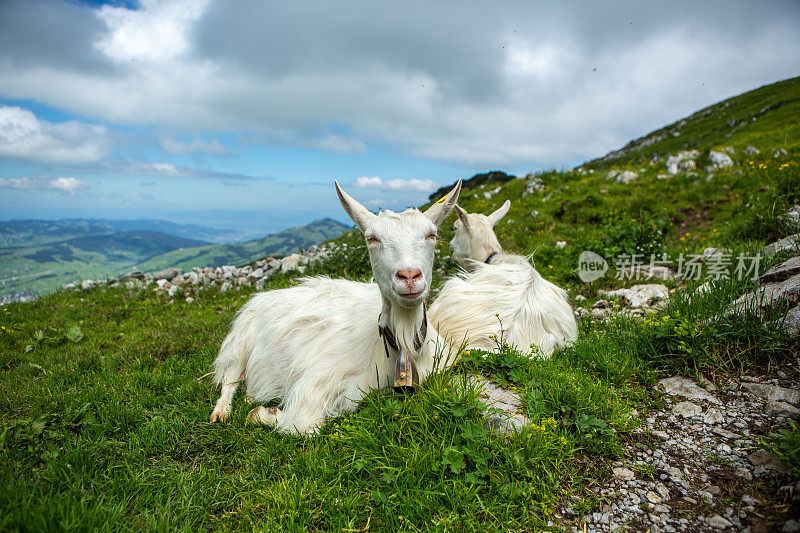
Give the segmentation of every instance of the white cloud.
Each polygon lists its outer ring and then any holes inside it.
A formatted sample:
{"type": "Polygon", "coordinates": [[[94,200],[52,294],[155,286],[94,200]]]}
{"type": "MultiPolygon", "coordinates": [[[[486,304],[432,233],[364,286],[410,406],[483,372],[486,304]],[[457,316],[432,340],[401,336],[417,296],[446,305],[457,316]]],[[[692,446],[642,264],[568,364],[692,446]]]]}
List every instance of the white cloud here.
{"type": "Polygon", "coordinates": [[[59,177],[48,182],[49,188],[73,195],[78,191],[82,190],[87,188],[87,184],[78,180],[73,177],[59,177]]]}
{"type": "Polygon", "coordinates": [[[405,180],[401,179],[384,180],[379,177],[369,177],[364,176],[356,178],[352,185],[359,188],[384,190],[389,191],[402,191],[429,192],[436,189],[440,186],[431,180],[422,180],[414,178],[405,180]]]}
{"type": "MultiPolygon", "coordinates": [[[[188,0],[143,0],[139,10],[108,6],[84,11],[95,21],[91,31],[79,32],[95,52],[78,61],[63,39],[42,52],[49,28],[25,1],[13,6],[26,17],[9,12],[0,22],[0,34],[35,35],[43,39],[25,41],[20,37],[0,49],[0,95],[30,99],[114,123],[162,126],[176,136],[234,132],[255,143],[297,146],[340,153],[363,152],[367,144],[406,154],[474,166],[561,165],[596,156],[708,104],[770,82],[795,75],[800,69],[800,8],[796,2],[772,2],[766,7],[745,2],[606,3],[594,5],[542,2],[460,5],[434,2],[392,9],[368,3],[358,5],[359,18],[335,4],[188,0]]],[[[218,152],[213,142],[171,140],[161,144],[167,153],[218,152]]]]}
{"type": "Polygon", "coordinates": [[[106,24],[108,32],[96,45],[97,49],[110,59],[117,62],[146,61],[162,61],[172,59],[187,52],[190,46],[187,34],[193,25],[205,10],[208,0],[175,0],[168,2],[157,0],[143,0],[141,9],[131,10],[106,4],[99,9],[98,16],[106,24]]]}
{"type": "Polygon", "coordinates": [[[73,177],[64,177],[50,178],[42,176],[30,178],[26,176],[19,178],[0,178],[0,188],[15,189],[26,189],[53,190],[67,194],[74,195],[78,192],[89,188],[88,184],[73,177]]]}
{"type": "Polygon", "coordinates": [[[162,148],[167,154],[207,153],[217,155],[226,155],[229,153],[228,149],[216,141],[207,141],[200,139],[196,139],[186,142],[177,141],[174,137],[162,136],[159,141],[162,148]]]}
{"type": "Polygon", "coordinates": [[[187,175],[188,174],[175,165],[170,163],[158,162],[133,162],[123,168],[123,171],[134,174],[151,175],[173,177],[178,177],[187,175]]]}
{"type": "Polygon", "coordinates": [[[35,187],[35,181],[28,177],[16,178],[10,177],[12,178],[0,178],[0,188],[15,189],[31,189],[35,187]]]}
{"type": "Polygon", "coordinates": [[[109,153],[109,143],[105,127],[73,121],[54,123],[40,120],[29,110],[13,106],[0,106],[0,157],[39,162],[75,164],[99,161],[109,153]]]}

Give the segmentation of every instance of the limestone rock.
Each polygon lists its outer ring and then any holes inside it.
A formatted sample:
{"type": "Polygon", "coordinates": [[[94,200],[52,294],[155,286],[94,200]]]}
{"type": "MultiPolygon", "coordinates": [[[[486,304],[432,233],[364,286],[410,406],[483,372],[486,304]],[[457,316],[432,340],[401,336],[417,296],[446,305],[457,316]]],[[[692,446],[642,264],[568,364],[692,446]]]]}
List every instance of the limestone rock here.
{"type": "Polygon", "coordinates": [[[757,289],[749,293],[744,295],[732,303],[729,309],[728,313],[739,313],[751,311],[755,311],[761,308],[774,305],[785,301],[791,305],[800,302],[800,272],[782,281],[769,283],[763,285],[757,289]]]}
{"type": "Polygon", "coordinates": [[[535,192],[539,192],[544,190],[545,186],[542,180],[538,177],[530,173],[527,178],[526,188],[522,195],[523,198],[535,192]]]}
{"type": "Polygon", "coordinates": [[[761,282],[776,282],[785,280],[797,274],[800,274],[800,256],[795,256],[781,264],[773,267],[761,276],[761,282]]]}
{"type": "Polygon", "coordinates": [[[793,335],[800,333],[800,304],[790,310],[784,318],[780,321],[779,326],[787,332],[788,334],[793,335]]]}
{"type": "Polygon", "coordinates": [[[620,298],[625,305],[632,308],[637,308],[649,305],[657,300],[663,299],[667,299],[669,295],[668,289],[663,284],[641,284],[630,287],[606,292],[602,296],[615,296],[620,298]]]}
{"type": "Polygon", "coordinates": [[[613,470],[613,475],[618,478],[627,481],[633,480],[635,477],[634,472],[626,468],[620,467],[614,467],[613,470]]]}
{"type": "Polygon", "coordinates": [[[714,166],[717,168],[722,168],[729,167],[733,166],[733,161],[729,155],[723,152],[711,151],[709,154],[709,158],[714,166]]]}
{"type": "Polygon", "coordinates": [[[694,403],[688,401],[684,401],[675,405],[672,410],[674,414],[688,418],[699,417],[702,413],[702,408],[694,403]]]}
{"type": "Polygon", "coordinates": [[[618,175],[614,179],[615,183],[624,184],[628,184],[635,180],[639,177],[638,173],[628,170],[626,170],[618,175]]]}
{"type": "Polygon", "coordinates": [[[731,523],[727,520],[719,515],[715,515],[706,519],[706,523],[712,528],[720,530],[724,530],[733,527],[731,523]]]}
{"type": "Polygon", "coordinates": [[[749,145],[744,148],[743,153],[747,155],[756,155],[760,154],[760,150],[759,150],[753,146],[749,145]]]}
{"type": "Polygon", "coordinates": [[[285,272],[295,270],[299,267],[302,257],[300,254],[295,253],[283,258],[281,262],[280,271],[285,272]]]}
{"type": "Polygon", "coordinates": [[[785,215],[785,219],[788,225],[796,230],[800,229],[800,205],[796,205],[789,210],[785,215]]]}
{"type": "Polygon", "coordinates": [[[134,270],[120,277],[120,281],[132,280],[137,279],[144,279],[145,277],[144,273],[140,270],[134,270]]]}
{"type": "Polygon", "coordinates": [[[743,383],[742,386],[752,394],[773,402],[784,402],[796,405],[800,404],[800,391],[789,389],[773,385],[754,383],[743,383]]]}
{"type": "Polygon", "coordinates": [[[158,272],[153,275],[153,279],[157,281],[160,280],[171,280],[180,274],[180,270],[176,268],[167,268],[158,272]]]}
{"type": "Polygon", "coordinates": [[[796,234],[770,244],[764,247],[763,252],[769,254],[775,254],[782,251],[789,250],[800,250],[800,234],[796,234]]]}
{"type": "Polygon", "coordinates": [[[672,155],[667,159],[666,164],[669,174],[673,175],[677,174],[682,170],[689,170],[695,167],[694,159],[699,156],[699,151],[695,150],[685,151],[680,152],[676,155],[672,155]],[[682,163],[688,163],[688,164],[681,166],[682,163]]]}
{"type": "Polygon", "coordinates": [[[660,380],[658,384],[663,387],[666,393],[671,395],[684,397],[691,400],[696,400],[707,401],[716,404],[722,404],[719,400],[704,389],[691,380],[681,376],[674,376],[660,380]]]}

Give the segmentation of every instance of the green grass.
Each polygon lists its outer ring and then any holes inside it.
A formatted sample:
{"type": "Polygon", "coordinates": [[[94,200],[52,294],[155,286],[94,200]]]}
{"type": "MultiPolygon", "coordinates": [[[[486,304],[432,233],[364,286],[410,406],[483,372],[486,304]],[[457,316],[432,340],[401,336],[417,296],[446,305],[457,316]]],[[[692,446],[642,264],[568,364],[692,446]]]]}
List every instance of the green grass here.
{"type": "MultiPolygon", "coordinates": [[[[772,371],[800,350],[800,341],[769,324],[786,310],[778,308],[766,316],[726,317],[728,302],[752,288],[752,279],[719,280],[702,296],[692,295],[695,282],[667,283],[679,289],[665,309],[640,321],[621,317],[606,323],[583,321],[577,344],[544,360],[526,357],[499,342],[494,352],[465,351],[455,367],[431,377],[413,397],[372,391],[354,413],[329,421],[315,438],[303,439],[243,424],[250,405],[238,394],[229,426],[207,423],[217,393],[206,376],[235,313],[252,293],[191,289],[172,300],[151,290],[99,289],[87,292],[61,291],[29,304],[14,304],[0,308],[0,530],[102,529],[113,530],[362,530],[495,530],[543,528],[558,505],[576,494],[582,498],[573,507],[588,512],[600,503],[596,496],[584,496],[585,485],[608,474],[608,463],[620,457],[639,421],[662,402],[653,385],[662,376],[772,371]],[[486,408],[470,375],[477,372],[518,392],[532,424],[521,433],[504,436],[486,432],[481,421],[486,408]]],[[[692,254],[708,246],[725,246],[733,256],[755,254],[766,242],[790,232],[780,215],[799,198],[800,172],[796,151],[776,161],[766,151],[759,157],[742,159],[707,182],[703,173],[657,181],[658,167],[646,168],[632,185],[605,182],[604,173],[544,172],[545,191],[522,198],[523,180],[511,181],[489,201],[478,189],[465,189],[459,203],[470,211],[489,212],[511,198],[512,211],[495,229],[507,250],[533,255],[539,271],[550,280],[595,301],[598,289],[634,284],[634,280],[614,280],[614,268],[601,280],[586,285],[577,277],[577,256],[584,248],[603,253],[692,254]]],[[[350,231],[337,240],[342,248],[324,261],[310,265],[306,273],[365,280],[372,275],[362,236],[350,231]]],[[[782,114],[795,108],[787,103],[740,130],[778,136],[782,114]]],[[[434,289],[455,266],[446,255],[452,228],[442,227],[434,277],[434,289]]],[[[797,463],[795,426],[770,441],[782,458],[797,463]]],[[[270,279],[267,289],[291,286],[300,274],[283,272],[270,279]]],[[[761,271],[783,257],[762,259],[761,271]]]]}

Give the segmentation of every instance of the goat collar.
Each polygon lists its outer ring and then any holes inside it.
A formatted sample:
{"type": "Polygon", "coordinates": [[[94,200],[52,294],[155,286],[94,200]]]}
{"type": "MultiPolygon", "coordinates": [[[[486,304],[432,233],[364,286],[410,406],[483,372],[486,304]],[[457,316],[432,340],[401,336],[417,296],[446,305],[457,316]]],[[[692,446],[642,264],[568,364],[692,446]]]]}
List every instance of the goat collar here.
{"type": "Polygon", "coordinates": [[[491,260],[499,253],[497,252],[493,252],[485,259],[484,263],[486,264],[490,264],[491,260]]]}
{"type": "MultiPolygon", "coordinates": [[[[389,351],[389,347],[399,352],[400,348],[395,335],[389,327],[380,325],[380,314],[379,316],[379,324],[378,329],[379,335],[383,338],[385,350],[387,357],[390,357],[389,351]]],[[[419,329],[414,338],[414,352],[418,352],[420,349],[427,335],[427,317],[425,305],[423,303],[423,318],[419,329]]]]}

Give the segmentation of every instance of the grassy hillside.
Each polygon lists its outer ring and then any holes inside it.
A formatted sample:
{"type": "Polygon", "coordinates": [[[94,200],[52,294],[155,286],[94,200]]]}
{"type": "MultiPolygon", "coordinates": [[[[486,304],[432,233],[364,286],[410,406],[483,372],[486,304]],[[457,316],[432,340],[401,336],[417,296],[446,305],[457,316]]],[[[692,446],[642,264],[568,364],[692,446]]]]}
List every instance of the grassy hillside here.
{"type": "Polygon", "coordinates": [[[645,164],[655,155],[664,160],[668,154],[688,149],[697,149],[706,154],[711,150],[732,146],[739,154],[747,146],[768,150],[789,150],[796,152],[800,144],[800,123],[797,119],[800,108],[800,78],[793,78],[765,86],[700,110],[685,118],[633,141],[621,149],[586,164],[585,168],[606,168],[616,165],[645,164]]]}
{"type": "Polygon", "coordinates": [[[137,264],[136,268],[145,271],[157,270],[168,267],[175,267],[185,270],[198,266],[242,265],[267,256],[285,255],[331,239],[339,236],[351,228],[331,219],[322,219],[303,226],[293,228],[262,238],[235,244],[208,245],[166,253],[137,264]]]}
{"type": "MultiPolygon", "coordinates": [[[[654,386],[657,378],[679,372],[716,379],[726,375],[784,372],[796,380],[799,340],[768,325],[782,310],[765,317],[725,317],[722,310],[753,284],[750,278],[731,277],[702,296],[687,297],[697,282],[666,282],[677,290],[667,307],[643,321],[620,316],[607,323],[585,320],[577,344],[541,362],[501,346],[492,353],[464,352],[458,366],[434,376],[411,398],[372,392],[357,412],[330,421],[315,439],[298,439],[243,425],[249,406],[240,392],[234,403],[233,422],[223,427],[207,423],[216,395],[206,376],[233,317],[252,292],[192,291],[193,304],[145,289],[104,288],[86,292],[62,291],[29,304],[13,304],[0,309],[0,472],[0,529],[417,531],[421,530],[526,531],[564,525],[555,510],[566,501],[579,515],[601,510],[606,500],[591,490],[628,448],[646,450],[652,434],[634,431],[663,401],[654,386]],[[481,421],[486,407],[467,374],[478,371],[519,392],[532,425],[509,437],[486,432],[481,421]]],[[[797,103],[780,106],[738,130],[762,154],[745,157],[730,130],[682,129],[681,142],[700,150],[733,144],[735,165],[709,174],[701,170],[660,180],[664,162],[649,164],[650,154],[618,157],[612,165],[640,173],[636,180],[624,185],[604,178],[611,161],[589,163],[580,171],[538,173],[544,189],[524,196],[525,180],[477,184],[464,190],[459,203],[470,211],[490,212],[510,198],[512,210],[495,229],[508,250],[532,255],[542,275],[593,301],[598,289],[633,284],[635,279],[615,279],[614,258],[621,254],[694,254],[709,246],[726,246],[732,254],[754,254],[767,242],[791,232],[781,216],[787,206],[800,203],[800,154],[796,147],[797,103]],[[593,250],[612,262],[612,270],[599,281],[584,284],[577,275],[577,257],[582,250],[593,250]],[[769,151],[785,145],[789,153],[776,159],[769,151]],[[502,189],[487,199],[483,192],[502,189]]],[[[324,261],[310,265],[306,273],[364,279],[370,272],[362,236],[351,230],[335,240],[348,245],[324,261]]],[[[799,85],[795,78],[730,100],[726,112],[780,102],[799,85]]],[[[446,256],[452,218],[442,227],[434,284],[455,268],[446,256]]],[[[766,500],[781,497],[776,482],[758,478],[747,484],[728,483],[766,500]]],[[[775,530],[797,508],[777,502],[762,518],[763,530],[775,530]]],[[[280,273],[269,279],[267,290],[291,286],[297,273],[280,273]]],[[[709,512],[702,504],[680,508],[687,517],[709,512]]],[[[796,449],[800,436],[787,432],[785,450],[796,449]]],[[[800,471],[800,453],[788,451],[785,456],[800,471]]],[[[761,271],[785,256],[762,258],[761,271]]],[[[763,425],[764,439],[775,427],[763,425]]]]}
{"type": "MultiPolygon", "coordinates": [[[[26,224],[22,236],[31,241],[30,232],[39,226],[44,230],[43,244],[32,246],[11,246],[0,248],[0,296],[27,291],[35,293],[47,293],[67,283],[83,279],[97,279],[120,275],[135,268],[149,271],[172,267],[188,270],[195,266],[241,265],[269,255],[285,255],[340,235],[349,228],[333,220],[325,219],[262,238],[235,244],[212,244],[154,231],[125,231],[109,234],[87,234],[109,228],[107,224],[90,221],[64,221],[60,222],[38,221],[34,224],[26,224]],[[60,235],[77,234],[81,236],[58,241],[50,241],[60,235]]],[[[138,221],[112,221],[118,226],[137,225],[138,221]]],[[[17,227],[7,222],[7,228],[17,227]]]]}
{"type": "Polygon", "coordinates": [[[0,248],[0,295],[23,291],[45,292],[53,290],[65,283],[83,279],[95,279],[119,273],[127,269],[133,264],[154,256],[185,247],[191,248],[206,244],[202,242],[153,231],[130,231],[111,234],[83,236],[36,246],[0,248]]]}
{"type": "Polygon", "coordinates": [[[133,231],[153,231],[204,242],[223,242],[230,239],[230,232],[202,226],[172,223],[168,221],[144,219],[124,220],[98,219],[66,219],[54,220],[21,219],[17,220],[0,221],[0,246],[29,247],[81,237],[86,237],[133,231]]]}

